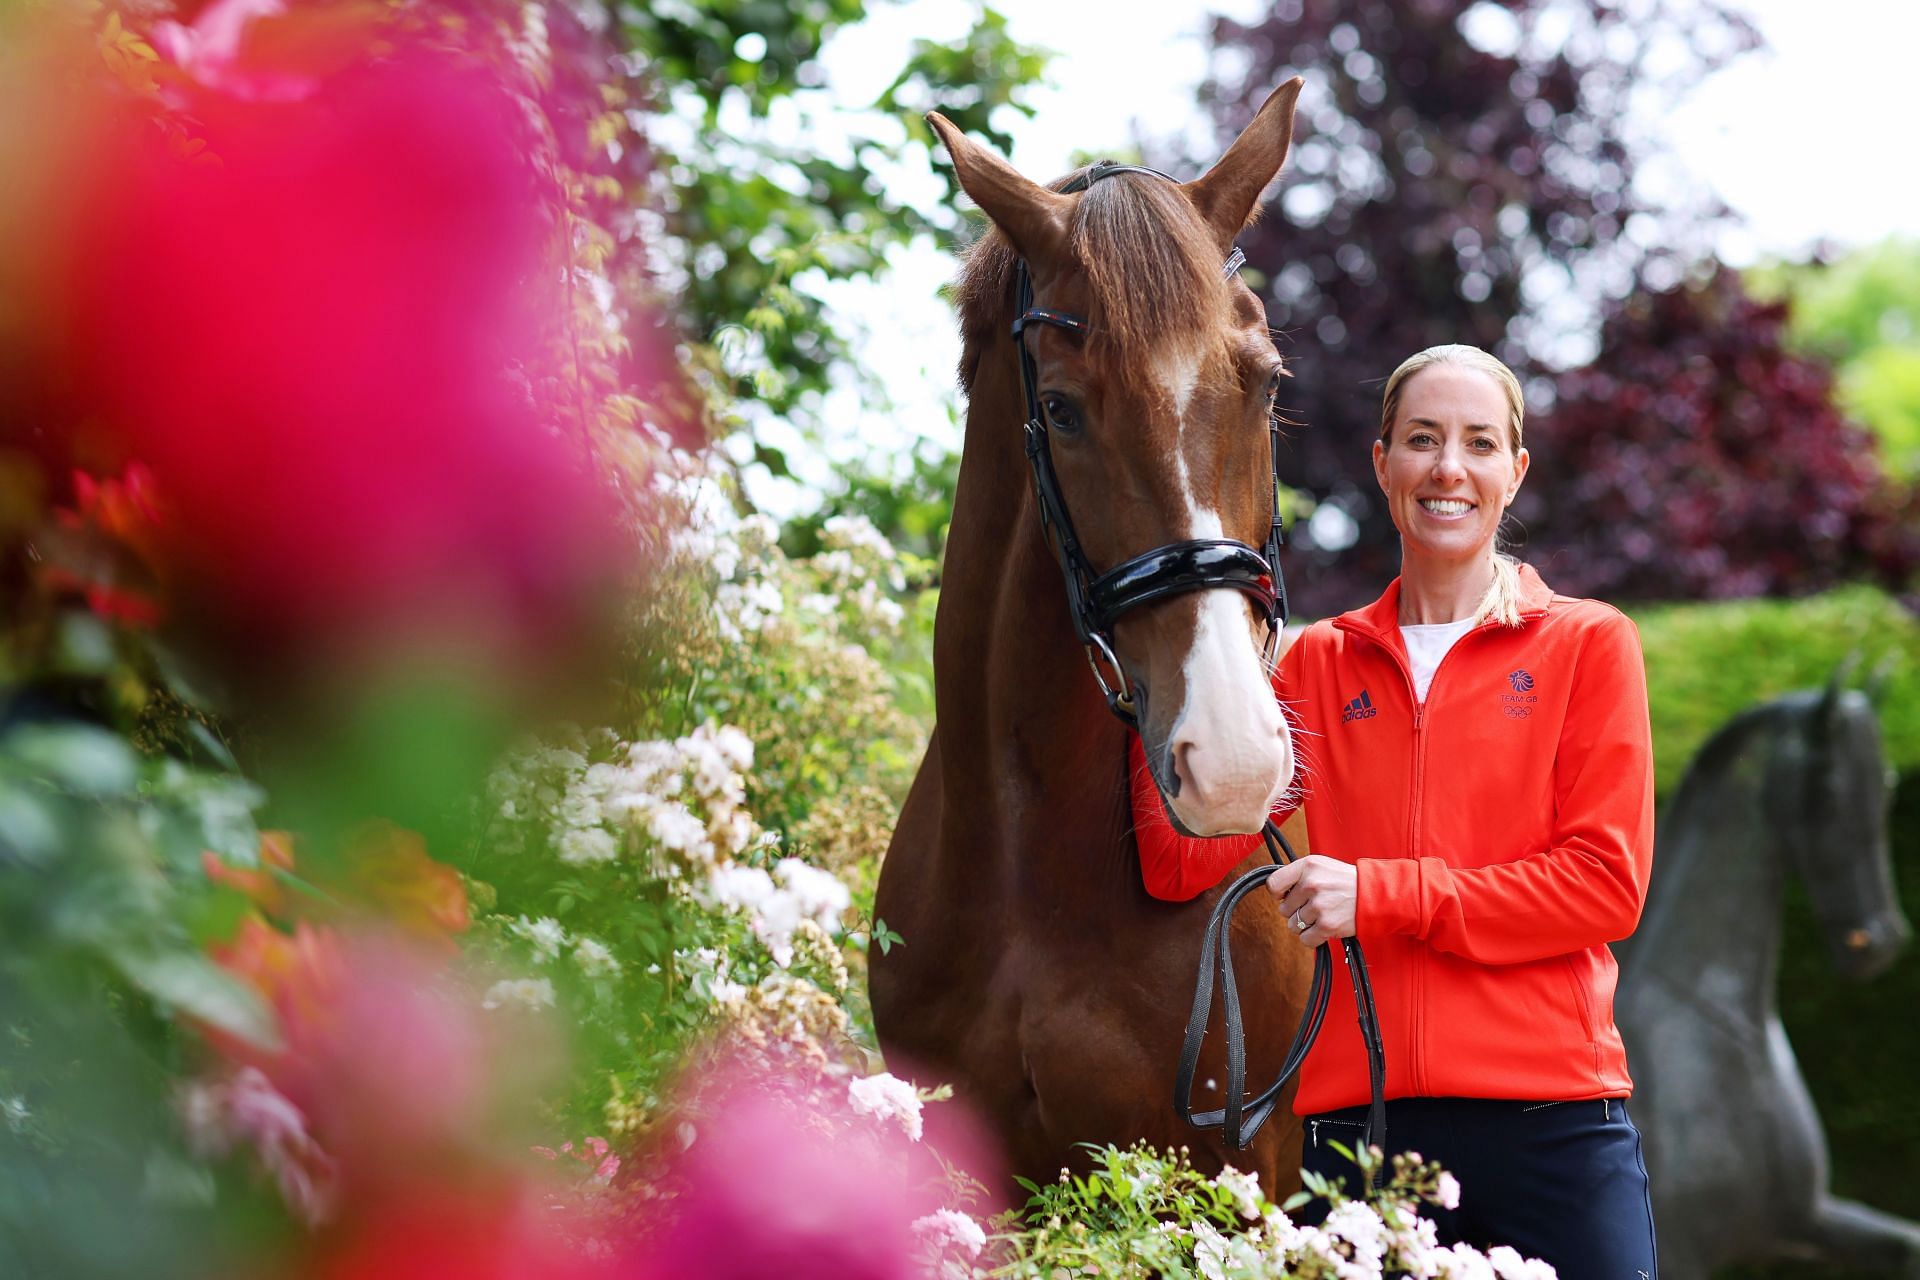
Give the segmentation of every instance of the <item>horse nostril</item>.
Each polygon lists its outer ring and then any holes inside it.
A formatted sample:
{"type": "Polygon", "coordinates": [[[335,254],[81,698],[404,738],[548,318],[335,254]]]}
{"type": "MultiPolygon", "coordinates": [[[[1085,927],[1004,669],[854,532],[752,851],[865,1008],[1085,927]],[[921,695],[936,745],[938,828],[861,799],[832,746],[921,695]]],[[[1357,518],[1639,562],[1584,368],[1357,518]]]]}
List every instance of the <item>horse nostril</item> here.
{"type": "Polygon", "coordinates": [[[1188,756],[1194,744],[1182,741],[1174,743],[1169,752],[1171,763],[1168,792],[1169,797],[1178,797],[1191,778],[1188,756]]]}

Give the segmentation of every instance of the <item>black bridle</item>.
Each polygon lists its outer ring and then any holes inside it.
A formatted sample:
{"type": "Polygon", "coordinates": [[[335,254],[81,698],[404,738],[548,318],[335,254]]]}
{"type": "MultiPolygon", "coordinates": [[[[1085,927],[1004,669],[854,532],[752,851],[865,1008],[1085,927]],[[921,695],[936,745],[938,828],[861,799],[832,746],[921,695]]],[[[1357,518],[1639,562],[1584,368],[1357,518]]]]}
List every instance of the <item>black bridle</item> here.
{"type": "MultiPolygon", "coordinates": [[[[1024,438],[1037,492],[1043,531],[1062,568],[1075,629],[1111,711],[1131,727],[1137,727],[1137,706],[1131,686],[1112,646],[1112,624],[1127,611],[1171,596],[1216,587],[1234,588],[1248,595],[1268,625],[1266,657],[1269,667],[1289,613],[1278,553],[1284,543],[1278,487],[1279,425],[1277,416],[1269,415],[1272,516],[1264,551],[1232,539],[1194,539],[1166,544],[1129,559],[1102,574],[1096,574],[1082,549],[1060,490],[1052,459],[1047,418],[1039,401],[1036,362],[1023,336],[1029,325],[1044,324],[1084,336],[1091,331],[1088,322],[1078,315],[1035,307],[1030,273],[1024,259],[1019,260],[1016,275],[1017,316],[1011,328],[1019,354],[1027,414],[1024,438]]],[[[1176,181],[1156,169],[1102,161],[1061,189],[1062,195],[1085,191],[1093,182],[1122,173],[1142,173],[1176,181]]],[[[1246,260],[1236,247],[1224,267],[1223,278],[1230,278],[1246,260]]]]}
{"type": "MultiPolygon", "coordinates": [[[[1025,445],[1035,484],[1043,534],[1061,566],[1075,629],[1110,711],[1137,732],[1138,702],[1110,638],[1114,622],[1127,611],[1162,599],[1199,590],[1230,587],[1247,595],[1268,624],[1264,664],[1271,670],[1279,636],[1290,615],[1278,553],[1284,544],[1279,495],[1279,417],[1269,409],[1271,523],[1263,551],[1231,538],[1177,541],[1142,553],[1096,574],[1077,538],[1053,466],[1047,418],[1040,402],[1036,362],[1023,334],[1031,325],[1044,324],[1084,336],[1091,330],[1085,317],[1035,306],[1030,270],[1022,258],[1016,270],[1016,316],[1011,329],[1019,354],[1026,410],[1025,445]]],[[[1174,1106],[1184,1121],[1201,1130],[1219,1129],[1230,1148],[1245,1148],[1274,1109],[1285,1083],[1299,1068],[1320,1030],[1331,996],[1331,950],[1324,941],[1317,950],[1306,1008],[1277,1080],[1254,1098],[1244,1097],[1246,1060],[1244,1027],[1228,942],[1231,915],[1241,901],[1296,855],[1270,819],[1261,830],[1273,863],[1239,878],[1217,901],[1206,928],[1196,989],[1177,1074],[1174,1106]],[[1217,972],[1228,1044],[1227,1100],[1222,1110],[1195,1113],[1191,1090],[1210,1016],[1217,972]]],[[[1385,1143],[1385,1060],[1369,979],[1357,939],[1342,939],[1368,1057],[1372,1102],[1362,1141],[1366,1147],[1385,1143]]],[[[1171,176],[1151,168],[1101,161],[1059,190],[1063,195],[1086,191],[1094,182],[1123,173],[1142,173],[1172,181],[1171,176]]],[[[1235,247],[1222,273],[1229,280],[1246,259],[1235,247]]]]}

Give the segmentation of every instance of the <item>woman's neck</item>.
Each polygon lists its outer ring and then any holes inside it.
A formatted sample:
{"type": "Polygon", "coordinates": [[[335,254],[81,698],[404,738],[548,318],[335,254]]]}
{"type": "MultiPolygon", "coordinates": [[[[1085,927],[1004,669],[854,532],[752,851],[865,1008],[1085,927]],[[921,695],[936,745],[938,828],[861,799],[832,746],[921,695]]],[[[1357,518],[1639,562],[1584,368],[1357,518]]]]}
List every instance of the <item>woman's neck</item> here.
{"type": "Polygon", "coordinates": [[[1399,625],[1427,625],[1448,623],[1471,618],[1492,584],[1494,570],[1491,557],[1461,562],[1434,562],[1409,554],[1403,549],[1398,616],[1399,625]]]}

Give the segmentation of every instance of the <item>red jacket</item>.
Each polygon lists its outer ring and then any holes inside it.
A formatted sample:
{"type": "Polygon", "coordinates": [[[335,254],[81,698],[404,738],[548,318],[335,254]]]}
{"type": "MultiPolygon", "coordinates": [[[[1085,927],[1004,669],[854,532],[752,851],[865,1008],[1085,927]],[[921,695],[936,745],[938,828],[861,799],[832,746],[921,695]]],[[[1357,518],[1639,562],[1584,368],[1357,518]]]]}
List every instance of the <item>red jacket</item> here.
{"type": "MultiPolygon", "coordinates": [[[[1438,666],[1424,707],[1417,707],[1398,621],[1399,580],[1372,606],[1312,625],[1287,653],[1275,678],[1276,692],[1293,713],[1309,834],[1314,852],[1357,863],[1357,933],[1366,954],[1387,1054],[1387,1096],[1462,1096],[1554,1100],[1628,1096],[1632,1087],[1612,1008],[1618,968],[1606,944],[1632,933],[1645,900],[1654,836],[1653,775],[1643,658],[1633,622],[1607,604],[1553,595],[1530,567],[1521,566],[1521,627],[1488,622],[1465,634],[1438,666]]],[[[1132,798],[1145,886],[1157,897],[1182,901],[1210,889],[1252,852],[1253,838],[1185,839],[1169,827],[1159,797],[1149,787],[1132,798]]],[[[1336,947],[1333,1001],[1322,1033],[1302,1069],[1295,1110],[1304,1115],[1367,1102],[1368,1076],[1343,957],[1336,947]]],[[[1133,778],[1145,774],[1137,742],[1133,778]]]]}

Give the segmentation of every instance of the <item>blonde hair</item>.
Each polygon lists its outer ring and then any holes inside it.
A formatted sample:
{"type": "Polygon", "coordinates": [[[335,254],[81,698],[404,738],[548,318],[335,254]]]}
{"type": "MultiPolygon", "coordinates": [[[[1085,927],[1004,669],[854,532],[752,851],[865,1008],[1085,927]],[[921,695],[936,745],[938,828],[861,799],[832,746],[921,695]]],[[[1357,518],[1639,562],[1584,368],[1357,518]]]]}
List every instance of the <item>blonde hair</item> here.
{"type": "MultiPolygon", "coordinates": [[[[1510,449],[1516,456],[1521,449],[1524,424],[1524,392],[1515,374],[1505,363],[1486,351],[1463,343],[1432,346],[1405,359],[1388,378],[1383,394],[1380,439],[1384,447],[1391,447],[1391,432],[1404,386],[1415,374],[1433,365],[1444,363],[1478,371],[1492,378],[1507,400],[1511,432],[1510,449]]],[[[1518,562],[1511,556],[1495,548],[1492,581],[1473,614],[1472,621],[1475,626],[1490,618],[1506,626],[1520,626],[1518,562]]]]}

